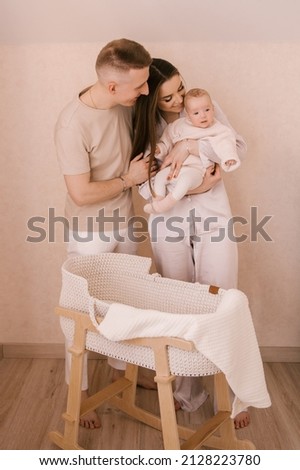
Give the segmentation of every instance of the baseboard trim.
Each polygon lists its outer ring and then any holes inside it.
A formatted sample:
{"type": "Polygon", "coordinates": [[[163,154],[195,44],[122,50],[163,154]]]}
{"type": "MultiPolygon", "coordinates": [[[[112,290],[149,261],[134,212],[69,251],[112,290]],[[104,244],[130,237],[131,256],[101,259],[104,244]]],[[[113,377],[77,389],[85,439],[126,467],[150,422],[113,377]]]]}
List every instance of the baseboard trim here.
{"type": "MultiPolygon", "coordinates": [[[[64,344],[42,343],[36,343],[32,344],[28,343],[24,344],[18,343],[11,343],[7,344],[0,344],[0,359],[7,358],[43,358],[64,359],[64,344]]],[[[300,347],[260,347],[260,350],[263,362],[287,362],[296,363],[300,362],[300,347]]],[[[89,353],[89,359],[105,357],[104,356],[93,353],[89,353]]]]}
{"type": "Polygon", "coordinates": [[[25,343],[9,343],[7,344],[3,344],[3,358],[53,358],[57,359],[64,358],[64,344],[42,343],[25,343]]]}
{"type": "Polygon", "coordinates": [[[263,362],[279,362],[300,363],[300,347],[260,347],[260,350],[263,362]]]}
{"type": "MultiPolygon", "coordinates": [[[[64,344],[44,343],[36,343],[32,344],[28,343],[24,344],[18,343],[10,343],[6,344],[0,345],[0,359],[1,357],[1,349],[2,351],[2,358],[23,358],[34,359],[38,358],[45,359],[47,358],[52,359],[64,359],[65,355],[65,348],[64,344]]],[[[89,359],[105,357],[96,353],[90,352],[89,355],[89,359]]]]}

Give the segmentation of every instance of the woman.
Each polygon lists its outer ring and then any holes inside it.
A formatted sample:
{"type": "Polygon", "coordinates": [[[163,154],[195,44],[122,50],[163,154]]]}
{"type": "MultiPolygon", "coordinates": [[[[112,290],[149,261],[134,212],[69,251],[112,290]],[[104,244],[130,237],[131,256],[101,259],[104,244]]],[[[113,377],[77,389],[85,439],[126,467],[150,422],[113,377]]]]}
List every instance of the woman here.
{"type": "MultiPolygon", "coordinates": [[[[228,230],[232,216],[227,194],[218,168],[211,168],[207,172],[203,184],[178,202],[175,207],[164,214],[151,215],[148,222],[149,232],[154,259],[157,270],[163,277],[218,286],[225,289],[237,288],[237,246],[228,230]]],[[[185,90],[184,84],[179,72],[172,64],[162,59],[153,59],[150,69],[148,96],[141,96],[136,103],[134,126],[135,130],[132,155],[141,153],[150,154],[150,160],[154,159],[156,143],[167,124],[171,123],[182,115],[185,90]]],[[[174,395],[176,407],[189,411],[197,409],[207,397],[199,383],[199,378],[177,378],[174,395]]],[[[204,153],[209,158],[212,150],[206,142],[190,140],[178,142],[163,164],[164,167],[170,164],[170,176],[176,177],[184,160],[189,154],[200,155],[204,153]]],[[[235,417],[235,428],[246,427],[249,423],[249,415],[246,411],[235,417]]],[[[237,150],[240,160],[245,155],[246,145],[243,139],[235,133],[237,150]]],[[[218,105],[214,103],[216,120],[232,128],[226,117],[218,105]]],[[[151,198],[151,182],[149,177],[149,181],[140,186],[140,194],[146,199],[151,198]]]]}

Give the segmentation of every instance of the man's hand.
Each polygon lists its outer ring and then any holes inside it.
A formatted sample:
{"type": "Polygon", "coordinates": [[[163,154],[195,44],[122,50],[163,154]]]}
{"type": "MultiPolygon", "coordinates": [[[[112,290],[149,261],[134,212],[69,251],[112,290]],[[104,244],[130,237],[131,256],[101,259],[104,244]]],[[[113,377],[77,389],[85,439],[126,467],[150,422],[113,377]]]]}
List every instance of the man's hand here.
{"type": "MultiPolygon", "coordinates": [[[[123,176],[126,182],[128,188],[140,184],[144,182],[148,179],[148,170],[150,157],[148,156],[144,158],[142,153],[131,160],[129,168],[128,173],[124,174],[123,176]]],[[[151,167],[151,177],[155,175],[157,171],[157,165],[155,160],[151,167]]]]}

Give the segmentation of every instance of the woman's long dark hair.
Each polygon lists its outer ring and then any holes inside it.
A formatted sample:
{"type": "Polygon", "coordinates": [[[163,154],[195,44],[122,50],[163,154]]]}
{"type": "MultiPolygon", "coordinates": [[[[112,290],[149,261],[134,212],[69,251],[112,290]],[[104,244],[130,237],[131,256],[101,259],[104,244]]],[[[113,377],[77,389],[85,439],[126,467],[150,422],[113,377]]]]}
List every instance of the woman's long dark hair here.
{"type": "Polygon", "coordinates": [[[149,180],[150,181],[151,166],[155,157],[156,137],[156,127],[160,120],[160,115],[158,107],[158,98],[159,90],[162,84],[170,79],[174,76],[179,74],[178,70],[169,62],[163,59],[154,58],[150,66],[150,70],[148,82],[149,90],[149,95],[141,95],[136,102],[133,125],[134,132],[132,152],[131,158],[133,158],[141,152],[145,152],[147,148],[150,149],[149,180]]]}

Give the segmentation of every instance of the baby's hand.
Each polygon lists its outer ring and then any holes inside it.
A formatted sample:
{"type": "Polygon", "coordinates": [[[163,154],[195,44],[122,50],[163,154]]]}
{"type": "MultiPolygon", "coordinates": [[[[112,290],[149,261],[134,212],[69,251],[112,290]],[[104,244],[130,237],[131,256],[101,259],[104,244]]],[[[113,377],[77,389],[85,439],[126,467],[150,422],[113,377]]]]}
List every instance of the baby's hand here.
{"type": "Polygon", "coordinates": [[[225,165],[229,167],[236,164],[237,163],[236,160],[230,159],[232,160],[227,160],[225,163],[225,165]]]}

